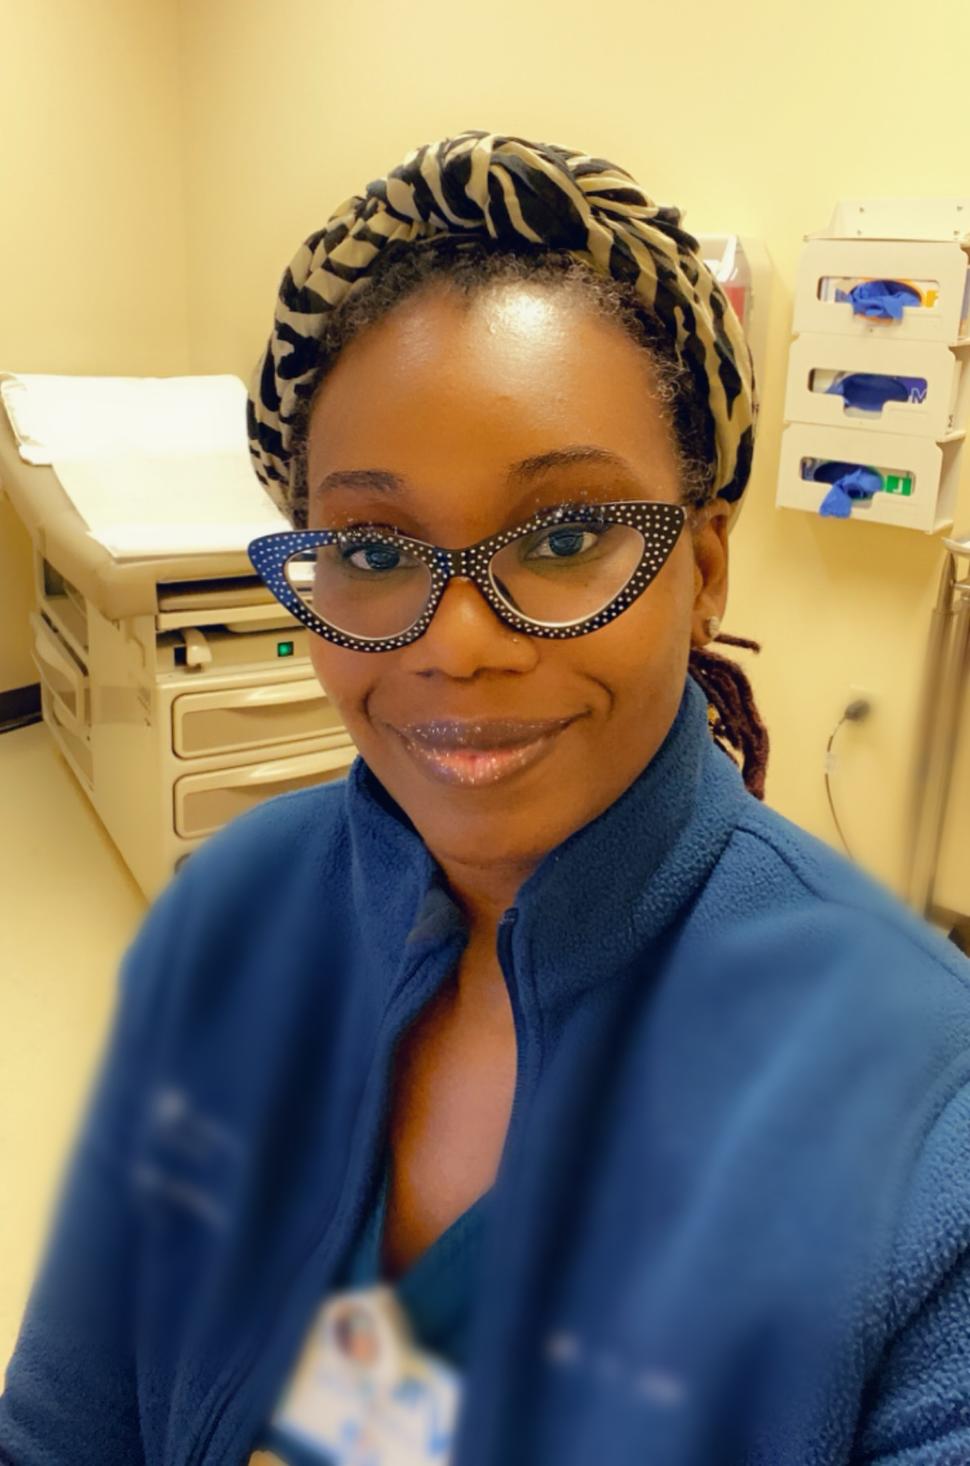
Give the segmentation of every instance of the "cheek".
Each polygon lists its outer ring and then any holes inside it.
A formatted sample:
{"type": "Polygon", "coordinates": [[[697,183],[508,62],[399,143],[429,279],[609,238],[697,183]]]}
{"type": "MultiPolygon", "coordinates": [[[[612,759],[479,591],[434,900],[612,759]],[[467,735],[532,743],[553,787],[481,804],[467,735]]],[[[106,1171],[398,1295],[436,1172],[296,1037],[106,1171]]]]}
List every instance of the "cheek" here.
{"type": "Polygon", "coordinates": [[[340,648],[311,633],[309,655],[315,674],[354,740],[358,744],[366,721],[362,710],[364,702],[379,676],[379,667],[371,665],[381,660],[380,656],[354,652],[340,648]]]}
{"type": "Polygon", "coordinates": [[[319,636],[311,632],[308,639],[308,646],[309,656],[315,673],[318,679],[329,692],[332,679],[328,674],[329,654],[326,642],[319,636]]]}
{"type": "Polygon", "coordinates": [[[679,549],[639,599],[613,622],[580,643],[588,672],[608,685],[617,699],[641,708],[655,699],[663,700],[664,690],[679,698],[689,655],[693,598],[693,555],[681,553],[679,549]]]}

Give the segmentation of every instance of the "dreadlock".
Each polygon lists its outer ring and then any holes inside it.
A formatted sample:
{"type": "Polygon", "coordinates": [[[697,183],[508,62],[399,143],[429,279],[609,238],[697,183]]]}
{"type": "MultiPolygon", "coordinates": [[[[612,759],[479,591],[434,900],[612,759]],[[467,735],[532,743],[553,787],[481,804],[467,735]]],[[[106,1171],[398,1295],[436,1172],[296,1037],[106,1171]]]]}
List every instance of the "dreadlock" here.
{"type": "MultiPolygon", "coordinates": [[[[741,757],[744,782],[749,791],[759,799],[764,798],[769,742],[767,730],[759,714],[749,680],[738,664],[707,649],[695,647],[691,649],[689,660],[690,671],[707,696],[709,707],[708,720],[715,741],[728,753],[733,748],[741,757]]],[[[755,641],[720,633],[713,640],[759,652],[761,645],[755,641]]]]}
{"type": "MultiPolygon", "coordinates": [[[[316,395],[346,345],[409,296],[439,280],[471,297],[494,283],[526,282],[566,289],[620,326],[652,360],[656,396],[672,429],[680,461],[682,498],[687,508],[697,510],[713,498],[713,465],[710,458],[704,406],[693,378],[679,362],[666,329],[647,312],[633,285],[603,274],[566,251],[539,246],[499,246],[484,238],[444,235],[430,239],[388,244],[368,275],[327,317],[320,336],[315,372],[291,419],[293,469],[286,509],[295,527],[306,528],[308,515],[307,444],[310,417],[316,395]]],[[[747,676],[735,662],[705,648],[691,648],[688,669],[707,696],[712,737],[725,752],[738,757],[747,789],[763,800],[769,743],[747,676]]],[[[716,641],[760,652],[758,643],[721,633],[716,641]]]]}

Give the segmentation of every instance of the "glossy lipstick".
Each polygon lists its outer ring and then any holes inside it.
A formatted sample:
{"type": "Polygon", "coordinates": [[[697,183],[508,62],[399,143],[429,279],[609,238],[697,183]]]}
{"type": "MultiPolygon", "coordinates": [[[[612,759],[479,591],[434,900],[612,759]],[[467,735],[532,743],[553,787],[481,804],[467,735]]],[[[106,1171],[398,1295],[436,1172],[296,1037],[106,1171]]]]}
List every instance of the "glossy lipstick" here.
{"type": "Polygon", "coordinates": [[[470,788],[490,785],[532,766],[548,753],[558,736],[575,718],[554,720],[438,720],[394,729],[412,757],[426,773],[446,784],[470,788]]]}

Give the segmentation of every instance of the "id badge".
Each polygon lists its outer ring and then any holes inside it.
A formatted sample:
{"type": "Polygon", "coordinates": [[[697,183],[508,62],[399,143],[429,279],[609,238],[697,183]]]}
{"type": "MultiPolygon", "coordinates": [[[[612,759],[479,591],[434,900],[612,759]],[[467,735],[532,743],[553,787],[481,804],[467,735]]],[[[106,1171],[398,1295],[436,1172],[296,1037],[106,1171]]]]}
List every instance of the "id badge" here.
{"type": "Polygon", "coordinates": [[[381,1285],[334,1295],[323,1304],[314,1321],[291,1382],[273,1424],[309,1450],[319,1450],[337,1466],[446,1466],[450,1458],[460,1395],[460,1377],[448,1364],[418,1347],[392,1289],[381,1285]]]}

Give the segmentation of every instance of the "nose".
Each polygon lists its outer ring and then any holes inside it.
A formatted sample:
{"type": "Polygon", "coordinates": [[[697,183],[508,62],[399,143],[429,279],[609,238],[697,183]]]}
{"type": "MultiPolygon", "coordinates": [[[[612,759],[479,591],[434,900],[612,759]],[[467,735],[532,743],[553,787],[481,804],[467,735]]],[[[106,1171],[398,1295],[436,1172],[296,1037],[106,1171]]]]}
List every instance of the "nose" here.
{"type": "Polygon", "coordinates": [[[514,630],[501,621],[474,583],[462,576],[456,576],[449,583],[423,636],[402,651],[402,656],[409,653],[409,669],[425,675],[437,672],[456,679],[469,679],[482,670],[524,672],[531,670],[538,660],[538,644],[535,638],[514,630]]]}

